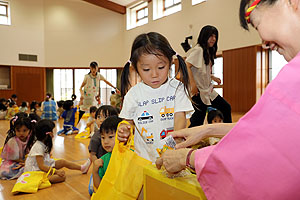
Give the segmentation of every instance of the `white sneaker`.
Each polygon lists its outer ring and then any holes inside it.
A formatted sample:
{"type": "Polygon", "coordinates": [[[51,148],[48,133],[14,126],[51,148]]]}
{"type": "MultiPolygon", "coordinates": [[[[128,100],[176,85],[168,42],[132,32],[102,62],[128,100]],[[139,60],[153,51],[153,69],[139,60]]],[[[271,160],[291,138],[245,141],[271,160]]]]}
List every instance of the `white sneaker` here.
{"type": "Polygon", "coordinates": [[[71,135],[73,131],[74,130],[70,130],[66,132],[66,135],[71,135]]]}
{"type": "Polygon", "coordinates": [[[81,172],[84,174],[86,174],[88,171],[91,165],[91,161],[88,157],[88,160],[82,165],[81,166],[81,172]]]}

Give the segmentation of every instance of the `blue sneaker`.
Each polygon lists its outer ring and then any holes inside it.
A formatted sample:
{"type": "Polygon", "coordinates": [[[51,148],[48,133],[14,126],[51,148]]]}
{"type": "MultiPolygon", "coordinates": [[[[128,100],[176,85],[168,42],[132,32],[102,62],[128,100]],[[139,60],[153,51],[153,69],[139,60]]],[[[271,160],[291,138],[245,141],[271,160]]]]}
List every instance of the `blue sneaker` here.
{"type": "Polygon", "coordinates": [[[58,130],[57,135],[60,135],[64,133],[64,129],[63,129],[59,131],[58,130]]]}

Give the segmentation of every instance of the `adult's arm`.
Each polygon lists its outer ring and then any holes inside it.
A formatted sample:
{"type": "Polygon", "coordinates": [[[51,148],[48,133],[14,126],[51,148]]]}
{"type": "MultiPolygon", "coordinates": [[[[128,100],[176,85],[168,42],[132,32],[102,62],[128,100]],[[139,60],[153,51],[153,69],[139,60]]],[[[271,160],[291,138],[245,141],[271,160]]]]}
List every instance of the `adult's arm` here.
{"type": "Polygon", "coordinates": [[[84,79],[79,90],[80,90],[81,97],[83,97],[84,93],[83,94],[83,89],[86,84],[86,79],[84,79]]]}
{"type": "Polygon", "coordinates": [[[222,137],[226,135],[235,125],[237,123],[218,123],[216,124],[209,124],[191,128],[188,128],[176,131],[170,133],[175,139],[178,138],[183,138],[185,141],[176,145],[176,148],[185,148],[190,147],[197,144],[202,140],[208,137],[222,137]]]}

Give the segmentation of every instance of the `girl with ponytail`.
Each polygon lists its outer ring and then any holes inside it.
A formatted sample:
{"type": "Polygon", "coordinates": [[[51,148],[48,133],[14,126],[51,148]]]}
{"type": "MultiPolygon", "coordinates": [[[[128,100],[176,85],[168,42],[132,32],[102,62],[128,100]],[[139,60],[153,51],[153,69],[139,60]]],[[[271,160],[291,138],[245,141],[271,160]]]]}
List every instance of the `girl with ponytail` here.
{"type": "Polygon", "coordinates": [[[29,152],[35,140],[35,125],[36,121],[28,117],[26,113],[20,112],[13,117],[10,122],[10,129],[7,133],[7,137],[4,144],[3,150],[1,156],[3,160],[0,167],[0,179],[15,179],[19,177],[23,173],[24,169],[25,157],[29,152]]]}
{"type": "Polygon", "coordinates": [[[224,99],[213,89],[213,85],[212,80],[216,82],[219,86],[221,83],[221,79],[213,76],[212,72],[212,68],[214,64],[214,60],[216,57],[218,38],[218,30],[213,26],[207,25],[202,28],[200,32],[196,46],[191,49],[188,53],[189,55],[186,60],[186,64],[188,69],[190,73],[191,92],[193,96],[192,98],[195,111],[193,115],[190,120],[190,127],[198,126],[203,124],[206,114],[207,107],[210,106],[215,108],[221,111],[224,115],[224,123],[232,123],[231,112],[231,107],[229,103],[224,99]]]}
{"type": "MultiPolygon", "coordinates": [[[[186,127],[186,119],[190,117],[193,112],[192,104],[190,100],[189,90],[189,82],[187,69],[183,58],[174,51],[165,37],[158,33],[154,32],[138,35],[132,44],[131,55],[123,70],[121,78],[121,93],[124,98],[123,105],[120,115],[123,118],[135,127],[134,143],[137,154],[153,162],[159,156],[156,150],[159,146],[160,140],[164,138],[168,132],[181,129],[186,127]],[[181,82],[168,76],[174,55],[179,60],[179,69],[178,71],[181,75],[181,82]],[[142,81],[131,88],[129,81],[129,70],[130,64],[139,75],[142,81]]],[[[130,126],[121,123],[118,132],[118,138],[120,142],[125,142],[129,136],[130,126]]]]}

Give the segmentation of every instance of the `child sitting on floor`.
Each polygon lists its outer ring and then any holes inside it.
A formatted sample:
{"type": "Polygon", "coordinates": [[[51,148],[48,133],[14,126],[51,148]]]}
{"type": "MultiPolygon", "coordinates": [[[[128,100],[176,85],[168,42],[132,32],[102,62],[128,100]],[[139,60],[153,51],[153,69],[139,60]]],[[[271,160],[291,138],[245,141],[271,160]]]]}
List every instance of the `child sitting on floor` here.
{"type": "Polygon", "coordinates": [[[3,160],[0,167],[0,179],[14,179],[19,177],[24,171],[25,155],[29,153],[29,151],[33,144],[35,139],[34,132],[34,126],[36,121],[29,118],[26,113],[20,112],[13,117],[10,122],[10,129],[7,133],[7,136],[5,141],[3,150],[1,156],[3,160]]]}
{"type": "MultiPolygon", "coordinates": [[[[89,144],[88,149],[90,153],[90,159],[92,162],[98,159],[102,156],[107,153],[103,148],[101,144],[101,137],[99,129],[97,132],[95,129],[95,134],[92,136],[89,144]]],[[[117,110],[111,106],[109,105],[104,105],[97,109],[96,114],[96,122],[98,127],[101,127],[101,125],[106,118],[110,116],[118,116],[117,110]]]]}
{"type": "Polygon", "coordinates": [[[27,102],[23,101],[20,107],[19,108],[19,112],[27,112],[28,110],[27,106],[27,102]]]}
{"type": "Polygon", "coordinates": [[[90,137],[92,137],[94,133],[94,129],[96,124],[95,114],[96,116],[97,107],[95,106],[91,106],[90,109],[90,115],[87,121],[86,128],[89,128],[90,132],[90,137]]]}
{"type": "Polygon", "coordinates": [[[123,120],[122,119],[116,116],[113,116],[106,118],[101,125],[100,129],[101,141],[102,147],[109,153],[107,153],[100,158],[94,161],[93,164],[93,173],[92,171],[93,177],[94,191],[96,191],[100,184],[101,180],[103,177],[105,173],[108,166],[113,148],[114,148],[116,131],[119,123],[123,120]]]}
{"type": "Polygon", "coordinates": [[[47,173],[51,169],[50,174],[55,173],[48,179],[52,183],[56,183],[63,182],[66,178],[65,173],[61,168],[65,167],[69,169],[82,171],[80,172],[85,173],[89,170],[90,163],[89,159],[84,165],[79,165],[63,159],[55,160],[50,158],[50,154],[53,146],[52,140],[53,136],[53,129],[55,128],[55,124],[52,120],[42,119],[37,124],[35,128],[35,133],[37,140],[32,147],[29,153],[25,163],[25,167],[24,171],[43,171],[47,173]]]}
{"type": "Polygon", "coordinates": [[[64,102],[63,107],[65,111],[63,112],[62,117],[64,120],[63,129],[57,132],[58,135],[65,133],[66,135],[73,134],[77,134],[78,132],[78,128],[75,127],[75,114],[77,110],[77,107],[74,108],[73,105],[73,101],[69,100],[68,100],[64,102]]]}
{"type": "Polygon", "coordinates": [[[57,115],[58,119],[63,118],[61,117],[64,111],[63,106],[64,101],[62,100],[60,101],[58,101],[57,104],[58,108],[57,111],[57,115]]]}
{"type": "MultiPolygon", "coordinates": [[[[207,120],[208,124],[223,123],[224,116],[223,115],[221,111],[211,107],[208,107],[208,109],[207,120]]],[[[213,145],[217,144],[220,140],[220,138],[214,137],[208,137],[200,142],[200,144],[199,148],[203,148],[204,147],[213,145]]]]}
{"type": "Polygon", "coordinates": [[[13,101],[8,104],[8,106],[9,104],[5,118],[6,120],[10,120],[16,113],[15,112],[15,101],[14,103],[13,101]]]}
{"type": "Polygon", "coordinates": [[[207,115],[207,120],[208,124],[221,123],[223,123],[224,117],[221,111],[213,108],[214,109],[210,109],[207,115]]]}

